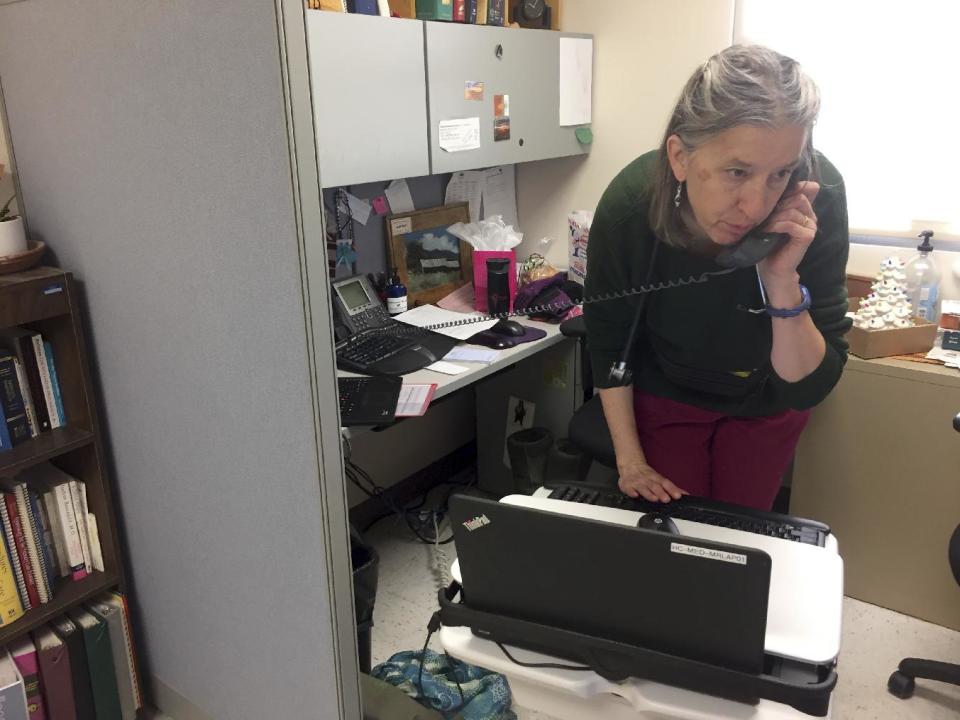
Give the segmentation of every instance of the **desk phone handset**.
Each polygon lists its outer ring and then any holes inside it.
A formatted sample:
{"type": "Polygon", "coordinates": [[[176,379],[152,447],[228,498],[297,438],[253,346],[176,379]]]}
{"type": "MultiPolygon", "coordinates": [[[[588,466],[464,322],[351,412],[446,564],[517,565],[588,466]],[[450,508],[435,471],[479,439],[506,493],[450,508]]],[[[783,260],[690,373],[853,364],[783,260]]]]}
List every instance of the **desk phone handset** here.
{"type": "Polygon", "coordinates": [[[789,240],[789,235],[782,233],[773,233],[751,232],[735,244],[725,248],[716,256],[715,262],[723,268],[746,268],[756,265],[762,260],[789,240]]]}

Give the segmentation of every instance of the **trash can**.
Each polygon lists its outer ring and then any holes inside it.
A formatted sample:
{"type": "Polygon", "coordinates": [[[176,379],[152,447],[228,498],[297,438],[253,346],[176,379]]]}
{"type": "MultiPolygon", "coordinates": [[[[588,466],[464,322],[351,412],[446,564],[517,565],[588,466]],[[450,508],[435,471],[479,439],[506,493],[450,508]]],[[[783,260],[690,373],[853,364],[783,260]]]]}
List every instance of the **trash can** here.
{"type": "Polygon", "coordinates": [[[357,638],[360,672],[369,674],[371,668],[371,652],[373,617],[378,580],[379,557],[375,549],[366,542],[356,528],[351,523],[350,530],[352,570],[357,630],[357,638]]]}

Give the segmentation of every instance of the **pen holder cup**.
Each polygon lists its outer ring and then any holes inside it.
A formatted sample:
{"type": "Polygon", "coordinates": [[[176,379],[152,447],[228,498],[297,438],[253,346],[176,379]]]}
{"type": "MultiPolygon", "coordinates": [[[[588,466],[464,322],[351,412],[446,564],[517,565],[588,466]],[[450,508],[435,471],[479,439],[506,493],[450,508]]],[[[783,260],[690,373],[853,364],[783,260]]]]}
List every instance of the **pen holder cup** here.
{"type": "Polygon", "coordinates": [[[488,314],[488,280],[487,259],[505,259],[509,260],[507,276],[510,302],[509,310],[513,311],[513,305],[517,290],[516,254],[514,250],[504,251],[480,251],[476,250],[472,252],[473,272],[473,281],[475,293],[475,307],[477,311],[488,314]]]}

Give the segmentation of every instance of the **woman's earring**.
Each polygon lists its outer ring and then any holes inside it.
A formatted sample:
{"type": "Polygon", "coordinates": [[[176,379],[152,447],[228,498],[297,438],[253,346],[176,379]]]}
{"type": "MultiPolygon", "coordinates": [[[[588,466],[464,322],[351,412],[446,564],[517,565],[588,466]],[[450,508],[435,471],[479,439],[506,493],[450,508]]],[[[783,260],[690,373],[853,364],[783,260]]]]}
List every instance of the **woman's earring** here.
{"type": "Polygon", "coordinates": [[[683,180],[678,183],[677,191],[673,201],[675,206],[675,207],[679,208],[681,201],[681,197],[683,185],[683,180]]]}

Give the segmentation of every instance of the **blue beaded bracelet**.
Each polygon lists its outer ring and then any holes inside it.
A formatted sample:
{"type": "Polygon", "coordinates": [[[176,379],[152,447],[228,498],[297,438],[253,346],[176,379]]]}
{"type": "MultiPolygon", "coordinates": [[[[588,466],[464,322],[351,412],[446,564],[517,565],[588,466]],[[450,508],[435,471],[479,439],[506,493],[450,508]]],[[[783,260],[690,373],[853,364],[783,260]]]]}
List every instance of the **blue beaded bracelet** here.
{"type": "Polygon", "coordinates": [[[809,309],[811,305],[811,297],[809,291],[805,285],[801,284],[799,286],[802,296],[802,300],[799,306],[788,309],[783,309],[775,308],[767,304],[765,309],[768,315],[779,318],[790,318],[798,316],[809,309]]]}

